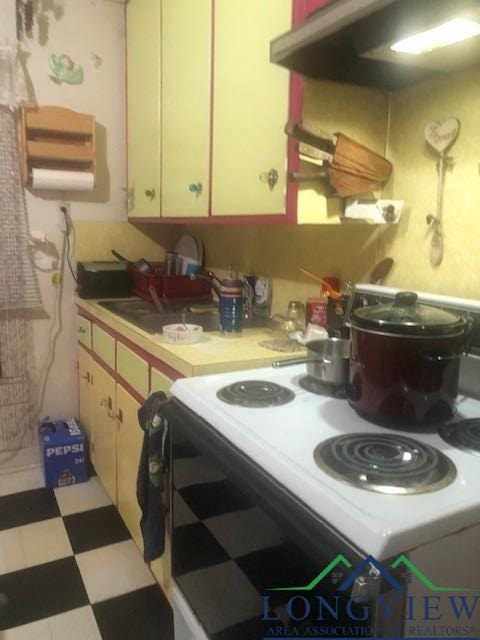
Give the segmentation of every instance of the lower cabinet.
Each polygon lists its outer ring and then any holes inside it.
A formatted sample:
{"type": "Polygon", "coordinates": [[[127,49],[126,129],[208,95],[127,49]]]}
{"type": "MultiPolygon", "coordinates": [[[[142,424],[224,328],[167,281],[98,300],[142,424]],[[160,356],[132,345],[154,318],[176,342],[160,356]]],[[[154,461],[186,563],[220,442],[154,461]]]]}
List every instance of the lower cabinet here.
{"type": "Polygon", "coordinates": [[[117,503],[116,445],[116,432],[115,409],[116,383],[112,376],[103,369],[97,362],[93,362],[92,369],[93,378],[92,393],[92,435],[91,456],[93,465],[102,483],[113,503],[117,503]]]}
{"type": "Polygon", "coordinates": [[[140,404],[127,392],[121,386],[116,384],[118,426],[117,435],[117,503],[118,509],[133,538],[139,547],[143,548],[140,526],[141,512],[137,502],[136,493],[136,486],[138,467],[143,441],[143,433],[138,424],[137,414],[140,404]]]}
{"type": "Polygon", "coordinates": [[[79,404],[79,419],[91,449],[92,441],[92,411],[93,367],[93,359],[85,349],[79,347],[78,354],[78,382],[79,404]]]}
{"type": "MultiPolygon", "coordinates": [[[[109,496],[117,508],[139,549],[143,552],[143,544],[140,526],[141,511],[137,503],[136,490],[138,468],[143,442],[143,433],[138,422],[138,411],[140,404],[124,387],[83,348],[79,347],[78,363],[79,375],[79,411],[80,421],[89,440],[91,460],[97,474],[109,496]]],[[[169,477],[164,477],[165,489],[162,498],[167,510],[166,525],[166,547],[164,555],[150,565],[151,571],[169,598],[171,594],[170,547],[169,477]]],[[[173,381],[157,369],[151,368],[151,391],[161,391],[168,393],[173,381]]]]}
{"type": "MultiPolygon", "coordinates": [[[[164,500],[167,509],[166,518],[165,550],[163,556],[159,559],[151,563],[151,569],[157,581],[162,587],[164,591],[170,600],[172,599],[171,566],[171,534],[170,517],[171,513],[170,496],[170,475],[165,475],[164,500]]],[[[161,391],[168,395],[173,382],[173,380],[152,366],[151,373],[151,391],[161,391]]]]}

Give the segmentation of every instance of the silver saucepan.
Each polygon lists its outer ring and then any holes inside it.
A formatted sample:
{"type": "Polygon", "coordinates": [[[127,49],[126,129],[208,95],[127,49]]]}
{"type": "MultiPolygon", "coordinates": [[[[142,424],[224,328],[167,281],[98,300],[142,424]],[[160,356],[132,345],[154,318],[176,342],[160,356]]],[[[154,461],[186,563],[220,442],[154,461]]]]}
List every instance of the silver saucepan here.
{"type": "Polygon", "coordinates": [[[350,341],[342,338],[330,338],[326,339],[311,341],[306,344],[308,356],[303,358],[299,358],[273,362],[272,366],[276,368],[299,364],[307,363],[307,374],[312,377],[325,384],[340,386],[345,385],[348,380],[349,373],[350,341]]]}

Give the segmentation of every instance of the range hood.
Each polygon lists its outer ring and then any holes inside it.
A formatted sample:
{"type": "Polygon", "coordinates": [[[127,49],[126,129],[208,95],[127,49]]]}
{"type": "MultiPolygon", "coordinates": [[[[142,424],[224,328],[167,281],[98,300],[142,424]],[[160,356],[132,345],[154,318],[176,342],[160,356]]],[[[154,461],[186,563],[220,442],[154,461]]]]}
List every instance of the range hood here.
{"type": "Polygon", "coordinates": [[[307,76],[392,90],[414,83],[435,75],[447,73],[480,62],[480,35],[421,53],[402,53],[392,50],[391,46],[411,36],[427,31],[456,19],[475,25],[480,25],[480,0],[333,0],[309,17],[307,21],[273,40],[270,46],[270,61],[307,76]]]}

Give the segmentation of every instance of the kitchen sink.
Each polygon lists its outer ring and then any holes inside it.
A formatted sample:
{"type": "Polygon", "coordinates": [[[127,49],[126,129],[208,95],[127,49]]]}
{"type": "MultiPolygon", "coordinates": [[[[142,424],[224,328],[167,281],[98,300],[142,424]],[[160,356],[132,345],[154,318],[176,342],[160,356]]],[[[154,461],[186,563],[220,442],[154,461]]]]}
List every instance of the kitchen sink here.
{"type": "MultiPolygon", "coordinates": [[[[131,323],[146,332],[152,334],[161,333],[165,325],[185,322],[202,326],[205,332],[219,331],[219,313],[209,300],[199,304],[199,300],[194,300],[171,303],[161,302],[165,309],[165,313],[160,313],[152,303],[139,299],[131,299],[129,300],[111,300],[99,301],[98,304],[106,309],[131,323]],[[190,308],[196,310],[191,312],[190,308]]],[[[261,328],[270,326],[270,320],[266,318],[253,318],[244,321],[244,328],[261,328]]]]}

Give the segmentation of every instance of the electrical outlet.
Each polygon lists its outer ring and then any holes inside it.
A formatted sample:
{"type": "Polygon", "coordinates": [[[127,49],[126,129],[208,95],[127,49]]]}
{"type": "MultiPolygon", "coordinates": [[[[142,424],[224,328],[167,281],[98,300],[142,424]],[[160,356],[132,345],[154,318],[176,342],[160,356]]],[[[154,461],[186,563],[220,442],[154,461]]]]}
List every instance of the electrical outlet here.
{"type": "Polygon", "coordinates": [[[61,201],[57,205],[57,212],[60,218],[60,228],[70,236],[71,230],[71,220],[70,215],[71,207],[70,203],[61,201]]]}
{"type": "Polygon", "coordinates": [[[69,217],[70,217],[71,211],[71,204],[67,202],[62,201],[57,203],[57,210],[59,214],[63,217],[64,215],[64,210],[67,215],[69,217]]]}

